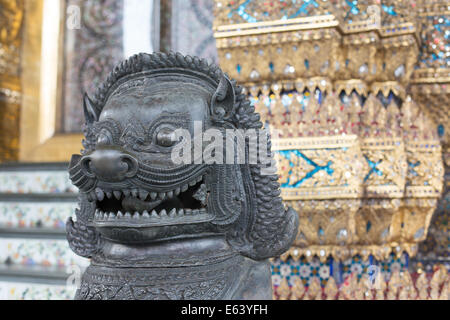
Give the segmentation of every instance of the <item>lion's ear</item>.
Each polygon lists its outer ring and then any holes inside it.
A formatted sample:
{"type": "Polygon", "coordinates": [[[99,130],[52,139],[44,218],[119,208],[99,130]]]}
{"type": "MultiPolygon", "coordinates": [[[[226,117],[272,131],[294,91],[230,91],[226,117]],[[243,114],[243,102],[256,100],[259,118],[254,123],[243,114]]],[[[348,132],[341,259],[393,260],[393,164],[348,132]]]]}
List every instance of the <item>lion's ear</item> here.
{"type": "Polygon", "coordinates": [[[211,103],[211,112],[213,121],[222,122],[228,120],[232,117],[234,113],[235,101],[235,92],[234,87],[231,81],[224,75],[222,75],[217,89],[212,98],[211,103]]]}
{"type": "Polygon", "coordinates": [[[83,105],[85,119],[87,124],[91,124],[96,121],[98,121],[100,112],[99,112],[95,106],[95,105],[86,93],[84,94],[83,105]]]}

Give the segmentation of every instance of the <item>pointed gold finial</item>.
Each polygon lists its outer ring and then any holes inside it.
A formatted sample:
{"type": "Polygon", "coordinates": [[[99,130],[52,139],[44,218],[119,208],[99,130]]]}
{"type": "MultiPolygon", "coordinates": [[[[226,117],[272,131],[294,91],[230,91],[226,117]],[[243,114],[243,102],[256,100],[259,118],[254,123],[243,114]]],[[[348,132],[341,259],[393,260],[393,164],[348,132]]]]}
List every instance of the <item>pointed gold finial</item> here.
{"type": "Polygon", "coordinates": [[[292,288],[291,289],[291,295],[290,300],[301,300],[305,292],[305,288],[302,280],[298,277],[296,277],[294,281],[294,284],[292,288]]]}
{"type": "Polygon", "coordinates": [[[428,293],[429,285],[427,277],[425,272],[421,274],[420,275],[416,282],[416,286],[418,290],[418,298],[422,300],[427,300],[428,298],[428,293]]]}
{"type": "Polygon", "coordinates": [[[348,112],[348,122],[346,128],[347,132],[350,133],[355,134],[359,134],[361,125],[362,106],[361,105],[359,99],[356,95],[357,94],[353,94],[351,97],[350,104],[348,112]]]}
{"type": "Polygon", "coordinates": [[[450,300],[450,284],[449,286],[450,281],[448,279],[443,286],[439,299],[440,300],[450,300]]]}
{"type": "Polygon", "coordinates": [[[386,109],[386,124],[387,132],[388,136],[393,137],[399,137],[401,136],[400,125],[399,120],[400,122],[401,116],[400,111],[397,105],[394,101],[395,100],[391,100],[386,109]]]}
{"type": "Polygon", "coordinates": [[[307,292],[307,294],[311,300],[321,300],[322,291],[319,278],[315,277],[313,277],[309,285],[307,292]]]}
{"type": "Polygon", "coordinates": [[[336,296],[338,293],[338,288],[335,281],[333,277],[330,277],[328,280],[326,286],[325,284],[324,292],[327,300],[335,300],[336,296]]]}
{"type": "Polygon", "coordinates": [[[283,278],[283,279],[277,289],[278,297],[279,295],[279,300],[288,300],[290,295],[290,288],[288,282],[286,278],[283,278]]]}

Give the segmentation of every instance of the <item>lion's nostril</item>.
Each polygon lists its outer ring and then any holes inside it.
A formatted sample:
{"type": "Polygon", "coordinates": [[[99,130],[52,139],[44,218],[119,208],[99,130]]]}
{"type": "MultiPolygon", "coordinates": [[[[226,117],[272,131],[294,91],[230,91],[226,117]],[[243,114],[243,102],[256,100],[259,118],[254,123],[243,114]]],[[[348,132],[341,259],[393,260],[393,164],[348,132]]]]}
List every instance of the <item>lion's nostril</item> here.
{"type": "Polygon", "coordinates": [[[94,177],[94,172],[93,168],[92,159],[88,156],[81,158],[81,164],[82,170],[85,174],[85,175],[90,177],[94,177]]]}
{"type": "Polygon", "coordinates": [[[122,151],[107,149],[98,149],[91,154],[84,157],[80,160],[83,173],[87,176],[92,178],[96,177],[101,180],[106,181],[121,181],[125,179],[133,177],[138,171],[138,163],[136,159],[130,155],[120,152],[122,151]]]}
{"type": "Polygon", "coordinates": [[[127,161],[122,161],[120,165],[121,172],[127,172],[129,169],[129,163],[128,165],[127,161]]]}
{"type": "Polygon", "coordinates": [[[123,155],[121,158],[122,166],[124,169],[125,175],[128,177],[134,176],[137,171],[138,167],[137,160],[134,158],[128,155],[123,155]]]}

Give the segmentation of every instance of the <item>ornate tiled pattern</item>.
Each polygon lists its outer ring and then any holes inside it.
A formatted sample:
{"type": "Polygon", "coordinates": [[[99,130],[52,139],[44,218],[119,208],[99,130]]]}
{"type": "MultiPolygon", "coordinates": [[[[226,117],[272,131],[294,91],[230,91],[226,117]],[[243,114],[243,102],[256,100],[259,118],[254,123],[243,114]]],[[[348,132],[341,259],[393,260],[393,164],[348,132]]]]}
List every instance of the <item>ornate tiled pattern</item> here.
{"type": "Polygon", "coordinates": [[[0,238],[0,263],[4,263],[8,262],[12,264],[18,264],[26,266],[32,266],[36,265],[45,266],[54,266],[65,267],[75,265],[82,267],[87,266],[89,263],[88,259],[82,258],[76,255],[71,251],[67,242],[65,239],[60,240],[34,239],[6,238],[0,238]]]}
{"type": "Polygon", "coordinates": [[[333,264],[330,259],[325,263],[320,262],[319,258],[314,258],[309,262],[303,257],[296,261],[290,258],[285,262],[279,259],[274,259],[271,265],[273,286],[279,286],[283,278],[287,279],[290,286],[294,285],[295,278],[300,278],[305,286],[308,286],[313,278],[318,278],[323,285],[325,285],[329,277],[332,276],[333,264]]]}
{"type": "Polygon", "coordinates": [[[329,278],[333,277],[337,284],[341,283],[352,274],[359,279],[365,274],[371,275],[372,272],[380,271],[387,281],[393,272],[397,271],[401,272],[408,269],[408,257],[405,253],[397,258],[393,253],[388,260],[381,261],[377,261],[371,256],[365,262],[361,257],[357,255],[342,262],[335,261],[330,258],[324,263],[319,260],[316,256],[308,261],[304,256],[297,261],[289,257],[284,263],[281,259],[273,259],[271,265],[273,287],[279,286],[284,278],[286,278],[290,287],[294,285],[296,278],[300,278],[304,286],[307,287],[315,277],[318,279],[322,287],[326,285],[329,278]]]}
{"type": "Polygon", "coordinates": [[[390,258],[386,260],[380,261],[376,261],[371,257],[366,261],[362,260],[360,256],[355,256],[349,259],[342,263],[342,280],[348,277],[352,274],[356,274],[359,280],[364,274],[370,274],[371,270],[370,266],[377,266],[382,274],[387,281],[393,272],[399,271],[403,271],[407,270],[408,257],[407,254],[397,257],[393,254],[391,254],[390,258]]]}
{"type": "Polygon", "coordinates": [[[65,230],[65,221],[74,213],[77,206],[76,203],[54,202],[55,203],[41,202],[0,202],[0,227],[5,228],[47,228],[65,230]]]}
{"type": "Polygon", "coordinates": [[[28,193],[36,193],[40,194],[45,193],[75,193],[79,190],[72,185],[68,177],[68,173],[64,171],[40,171],[36,172],[20,171],[2,171],[0,174],[0,193],[17,193],[21,194],[28,193]]]}
{"type": "Polygon", "coordinates": [[[336,283],[335,278],[330,278],[325,286],[321,286],[320,282],[316,278],[311,282],[307,288],[297,279],[292,287],[285,278],[282,280],[280,286],[274,287],[273,294],[273,298],[279,300],[375,300],[450,300],[449,281],[450,278],[449,269],[441,265],[435,265],[431,271],[426,273],[422,271],[410,273],[408,270],[404,270],[392,273],[388,279],[384,279],[378,275],[371,276],[367,275],[362,278],[358,278],[355,273],[349,275],[342,283],[336,283]]]}
{"type": "Polygon", "coordinates": [[[70,287],[54,285],[22,283],[6,282],[0,282],[0,300],[71,300],[75,295],[76,287],[70,287]]]}

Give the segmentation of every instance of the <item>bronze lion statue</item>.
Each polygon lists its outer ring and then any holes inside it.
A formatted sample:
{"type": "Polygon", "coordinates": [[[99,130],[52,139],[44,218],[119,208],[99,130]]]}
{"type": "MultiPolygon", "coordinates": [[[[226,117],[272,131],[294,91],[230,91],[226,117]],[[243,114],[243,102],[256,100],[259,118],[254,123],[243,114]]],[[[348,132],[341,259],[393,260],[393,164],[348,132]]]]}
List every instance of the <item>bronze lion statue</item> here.
{"type": "MultiPolygon", "coordinates": [[[[69,219],[67,223],[67,237],[71,248],[76,254],[92,259],[83,276],[75,299],[271,299],[271,273],[268,258],[278,256],[289,248],[297,233],[298,217],[294,210],[285,208],[281,200],[277,174],[263,174],[264,163],[207,163],[198,160],[193,163],[176,163],[173,159],[173,150],[181,145],[191,146],[174,133],[180,128],[194,135],[194,123],[200,123],[200,130],[250,129],[263,130],[263,126],[242,89],[216,66],[196,57],[184,56],[178,53],[137,54],[116,66],[91,99],[85,94],[84,109],[86,123],[84,129],[85,138],[81,155],[73,155],[69,167],[70,180],[79,188],[79,207],[76,211],[76,221],[69,219]]],[[[271,161],[270,140],[264,150],[271,161]]],[[[245,143],[244,151],[249,159],[249,144],[245,143]]]]}

